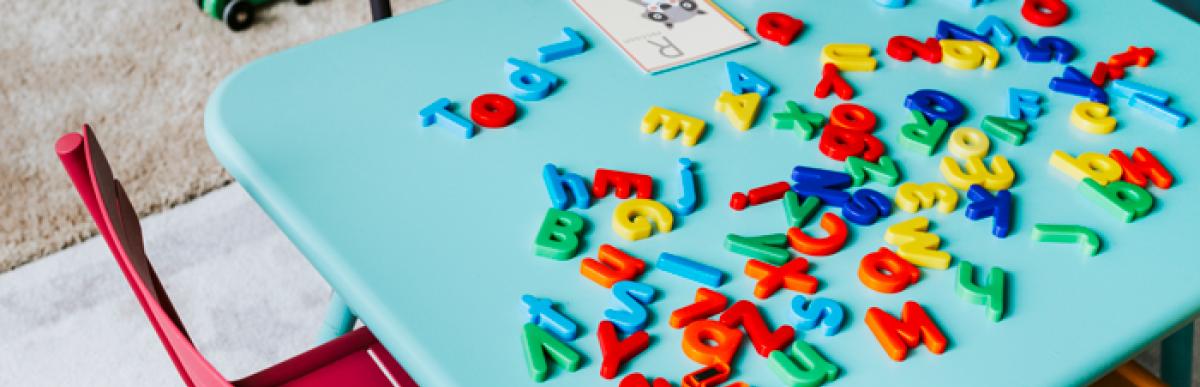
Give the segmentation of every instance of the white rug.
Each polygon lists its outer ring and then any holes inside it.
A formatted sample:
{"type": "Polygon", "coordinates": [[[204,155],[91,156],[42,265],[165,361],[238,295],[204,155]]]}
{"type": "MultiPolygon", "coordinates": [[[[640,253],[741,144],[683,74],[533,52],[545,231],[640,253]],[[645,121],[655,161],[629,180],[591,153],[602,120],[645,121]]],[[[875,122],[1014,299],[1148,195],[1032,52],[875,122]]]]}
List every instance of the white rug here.
{"type": "MultiPolygon", "coordinates": [[[[216,190],[188,204],[143,219],[147,251],[192,338],[217,369],[229,379],[239,378],[313,347],[330,293],[328,286],[238,184],[216,190]]],[[[102,239],[95,238],[0,276],[0,386],[176,386],[183,385],[102,239]]]]}

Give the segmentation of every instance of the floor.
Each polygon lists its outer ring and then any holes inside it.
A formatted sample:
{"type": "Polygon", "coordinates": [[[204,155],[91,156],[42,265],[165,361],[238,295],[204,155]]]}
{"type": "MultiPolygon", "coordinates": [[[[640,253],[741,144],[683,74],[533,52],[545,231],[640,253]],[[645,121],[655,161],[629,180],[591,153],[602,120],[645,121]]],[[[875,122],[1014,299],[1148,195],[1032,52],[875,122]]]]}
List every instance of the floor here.
{"type": "MultiPolygon", "coordinates": [[[[238,378],[299,353],[313,345],[330,293],[328,286],[251,199],[237,184],[217,190],[192,202],[143,220],[147,250],[194,341],[219,371],[231,378],[238,378]]],[[[183,385],[101,239],[95,238],[0,276],[0,370],[0,386],[172,386],[183,385]]]]}

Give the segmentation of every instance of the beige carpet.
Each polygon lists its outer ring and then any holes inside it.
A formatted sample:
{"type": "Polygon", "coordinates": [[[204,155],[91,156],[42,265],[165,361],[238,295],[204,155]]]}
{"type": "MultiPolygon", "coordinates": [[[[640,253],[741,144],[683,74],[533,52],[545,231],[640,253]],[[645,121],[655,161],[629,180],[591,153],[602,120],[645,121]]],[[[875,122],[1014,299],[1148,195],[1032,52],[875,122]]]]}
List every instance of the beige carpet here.
{"type": "MultiPolygon", "coordinates": [[[[53,144],[60,135],[87,122],[97,128],[108,155],[142,214],[156,213],[228,183],[230,179],[211,154],[203,137],[202,114],[205,100],[221,79],[249,61],[276,51],[368,23],[370,16],[367,0],[317,0],[304,8],[286,0],[259,9],[257,23],[245,32],[233,33],[218,21],[202,14],[192,0],[139,0],[117,1],[40,0],[32,1],[6,1],[0,16],[0,183],[0,273],[77,242],[94,233],[94,229],[54,155],[53,144]]],[[[397,14],[435,0],[392,0],[397,14]]]]}

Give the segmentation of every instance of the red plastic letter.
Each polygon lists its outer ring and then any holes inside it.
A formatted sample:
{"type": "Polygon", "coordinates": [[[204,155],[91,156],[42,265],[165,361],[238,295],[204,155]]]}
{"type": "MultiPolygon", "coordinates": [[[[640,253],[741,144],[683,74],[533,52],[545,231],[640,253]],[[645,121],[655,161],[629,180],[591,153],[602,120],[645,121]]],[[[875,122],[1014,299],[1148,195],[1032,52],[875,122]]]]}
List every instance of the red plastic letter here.
{"type": "Polygon", "coordinates": [[[767,325],[756,305],[748,301],[743,300],[737,302],[721,315],[720,322],[730,327],[743,326],[758,354],[765,357],[772,351],[783,349],[793,341],[795,330],[791,325],[784,325],[772,332],[767,325]]]}
{"type": "Polygon", "coordinates": [[[1044,27],[1053,27],[1059,25],[1065,21],[1070,13],[1070,9],[1068,5],[1061,0],[1025,0],[1021,10],[1022,17],[1033,24],[1044,27]]]}
{"type": "Polygon", "coordinates": [[[820,151],[829,158],[838,161],[843,161],[850,156],[858,156],[873,163],[878,161],[879,157],[883,155],[886,149],[885,145],[872,134],[843,129],[838,127],[827,125],[821,136],[818,146],[820,151]]]}
{"type": "Polygon", "coordinates": [[[875,130],[877,123],[877,118],[873,112],[865,107],[855,104],[846,103],[835,106],[831,111],[829,125],[836,128],[860,132],[869,133],[875,130]]]}
{"type": "Polygon", "coordinates": [[[893,58],[900,61],[909,62],[916,56],[928,62],[936,64],[941,62],[942,58],[942,49],[939,41],[935,38],[927,38],[924,44],[914,38],[907,36],[894,36],[889,41],[886,49],[886,53],[893,58]]]}
{"type": "Polygon", "coordinates": [[[903,361],[906,357],[908,349],[915,347],[923,342],[928,349],[935,354],[940,354],[944,352],[948,344],[947,340],[936,324],[929,317],[920,305],[912,301],[907,301],[903,307],[900,321],[877,307],[871,307],[866,314],[866,323],[889,357],[896,361],[903,361]]]}
{"type": "Polygon", "coordinates": [[[841,100],[848,100],[853,98],[855,91],[851,85],[841,76],[839,71],[835,64],[831,63],[826,63],[822,70],[822,78],[818,83],[814,92],[815,97],[821,99],[828,97],[831,92],[835,93],[841,100]]]}
{"type": "Polygon", "coordinates": [[[491,128],[499,128],[508,126],[514,121],[517,113],[517,107],[513,100],[506,96],[498,94],[484,94],[476,97],[472,102],[470,109],[470,116],[473,121],[482,127],[491,128]]]}
{"type": "Polygon", "coordinates": [[[763,38],[777,43],[783,46],[790,45],[797,35],[803,31],[804,27],[804,23],[800,20],[783,13],[775,12],[769,12],[761,15],[758,20],[756,28],[757,33],[763,38]]]}
{"type": "Polygon", "coordinates": [[[597,169],[594,177],[592,191],[593,196],[597,199],[607,196],[611,185],[615,190],[615,194],[618,198],[627,199],[636,191],[637,198],[642,199],[651,199],[653,196],[653,181],[650,176],[642,174],[637,174],[605,169],[597,169]]]}
{"type": "Polygon", "coordinates": [[[640,373],[631,373],[621,380],[618,387],[672,387],[669,381],[663,378],[656,378],[652,386],[645,376],[640,373]]]}
{"type": "Polygon", "coordinates": [[[683,377],[681,387],[716,387],[721,383],[729,379],[731,372],[730,366],[722,363],[717,363],[712,365],[706,366],[698,370],[688,374],[683,377]]]}
{"type": "Polygon", "coordinates": [[[1138,146],[1133,153],[1132,160],[1118,149],[1113,149],[1108,155],[1119,164],[1123,170],[1123,179],[1128,182],[1144,188],[1147,184],[1147,179],[1160,189],[1169,189],[1173,183],[1173,176],[1157,159],[1154,155],[1144,148],[1138,146]]]}
{"type": "Polygon", "coordinates": [[[749,206],[757,205],[780,199],[787,192],[791,189],[789,184],[784,181],[778,182],[750,189],[747,194],[736,192],[731,196],[730,205],[733,210],[740,211],[749,206]]]}
{"type": "Polygon", "coordinates": [[[615,325],[610,321],[605,320],[601,322],[597,333],[602,354],[602,362],[599,374],[606,379],[612,379],[616,377],[622,365],[629,360],[646,349],[649,344],[649,335],[644,331],[638,331],[630,335],[624,340],[619,339],[615,325]]]}
{"type": "Polygon", "coordinates": [[[728,306],[728,299],[723,295],[714,291],[704,288],[698,288],[695,295],[694,303],[676,310],[671,313],[669,320],[669,325],[673,328],[677,329],[685,326],[695,321],[705,319],[722,311],[728,306]]]}

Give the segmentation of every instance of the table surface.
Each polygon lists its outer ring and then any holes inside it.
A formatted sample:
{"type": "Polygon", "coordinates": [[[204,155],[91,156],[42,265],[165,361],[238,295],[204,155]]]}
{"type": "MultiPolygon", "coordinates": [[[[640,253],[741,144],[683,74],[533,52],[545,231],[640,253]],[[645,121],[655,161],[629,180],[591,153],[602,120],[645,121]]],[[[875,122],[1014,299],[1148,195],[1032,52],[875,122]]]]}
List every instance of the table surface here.
{"type": "MultiPolygon", "coordinates": [[[[896,295],[879,294],[864,287],[855,275],[861,257],[881,247],[886,226],[915,216],[900,211],[870,227],[854,227],[849,245],[835,256],[810,258],[813,274],[823,282],[817,295],[842,302],[850,316],[841,333],[827,338],[819,330],[797,333],[842,369],[836,385],[924,384],[929,385],[1070,385],[1089,381],[1191,318],[1200,309],[1199,261],[1186,239],[1200,210],[1200,189],[1190,181],[1190,168],[1200,165],[1195,128],[1176,129],[1118,103],[1112,108],[1121,125],[1104,137],[1083,133],[1069,125],[1070,109],[1081,99],[1048,91],[1048,79],[1061,73],[1063,65],[1022,62],[1014,46],[1000,48],[1003,58],[997,70],[962,71],[923,62],[901,63],[882,53],[891,35],[930,36],[941,17],[971,28],[991,13],[1000,16],[1020,35],[1067,37],[1081,49],[1073,64],[1089,74],[1093,63],[1132,45],[1155,47],[1160,55],[1150,68],[1132,70],[1128,79],[1164,88],[1174,95],[1174,108],[1200,113],[1200,79],[1195,75],[1200,27],[1155,3],[1118,0],[1075,2],[1070,20],[1050,30],[1023,21],[1017,0],[997,0],[972,9],[961,1],[917,1],[903,9],[884,9],[869,1],[723,1],[731,15],[750,25],[762,11],[783,11],[805,20],[809,29],[789,48],[768,42],[656,76],[645,75],[568,1],[451,0],[257,60],[226,79],[207,103],[206,128],[211,149],[422,385],[532,385],[522,358],[519,330],[528,317],[518,297],[527,293],[554,299],[584,330],[572,345],[588,359],[575,374],[555,370],[545,385],[597,385],[600,357],[595,330],[613,296],[578,274],[580,260],[609,242],[652,264],[663,250],[714,265],[733,278],[717,290],[736,299],[751,299],[752,281],[740,273],[745,260],[721,247],[726,233],[749,235],[784,232],[785,220],[778,202],[735,212],[726,206],[730,193],[787,178],[796,164],[838,170],[843,167],[789,132],[772,129],[768,115],[793,98],[810,111],[826,112],[841,101],[813,99],[820,47],[832,42],[871,43],[881,67],[875,72],[846,74],[859,93],[852,102],[872,108],[881,119],[878,133],[910,182],[944,181],[936,167],[946,148],[929,158],[899,148],[898,127],[910,120],[903,97],[923,87],[945,90],[970,106],[966,126],[977,127],[984,116],[1006,113],[1009,86],[1043,92],[1045,110],[1022,147],[993,140],[992,153],[1007,155],[1017,172],[1015,232],[1005,240],[990,236],[991,220],[976,222],[964,218],[965,195],[956,213],[923,212],[953,258],[1010,272],[1008,312],[999,324],[987,320],[983,307],[967,303],[953,293],[955,271],[924,270],[920,282],[896,295]],[[540,174],[547,161],[588,178],[599,167],[654,175],[658,199],[671,203],[681,194],[676,160],[682,156],[696,161],[702,204],[693,215],[676,218],[676,230],[631,243],[616,236],[609,223],[618,200],[610,196],[579,212],[589,223],[579,257],[561,262],[535,256],[532,242],[549,204],[540,174]],[[444,128],[418,126],[417,111],[440,96],[456,100],[463,115],[476,94],[508,91],[504,60],[510,56],[534,62],[537,47],[558,40],[564,25],[580,30],[593,46],[584,54],[541,66],[565,80],[545,101],[521,102],[521,118],[510,128],[483,131],[470,141],[444,128]],[[1151,189],[1157,201],[1149,217],[1123,224],[1077,193],[1073,182],[1047,165],[1051,151],[1131,151],[1136,145],[1150,148],[1174,172],[1178,182],[1169,190],[1151,189]],[[905,362],[890,361],[863,322],[866,309],[874,305],[896,315],[907,299],[923,304],[952,342],[940,357],[918,347],[905,362]],[[776,85],[755,128],[741,133],[711,109],[716,96],[728,87],[724,64],[732,59],[754,70],[776,85]],[[710,130],[695,148],[639,132],[639,120],[652,104],[705,119],[710,130]],[[1100,255],[1088,258],[1074,245],[1033,243],[1030,228],[1037,223],[1079,223],[1096,229],[1107,243],[1100,255]]],[[[624,369],[675,379],[698,368],[680,350],[681,332],[665,324],[669,312],[690,302],[698,284],[651,269],[640,280],[659,290],[648,329],[652,346],[624,369]]],[[[743,346],[734,377],[754,385],[778,385],[765,360],[743,346]]],[[[759,303],[774,324],[794,324],[788,291],[759,303]]],[[[891,196],[895,188],[871,185],[891,196]]]]}

